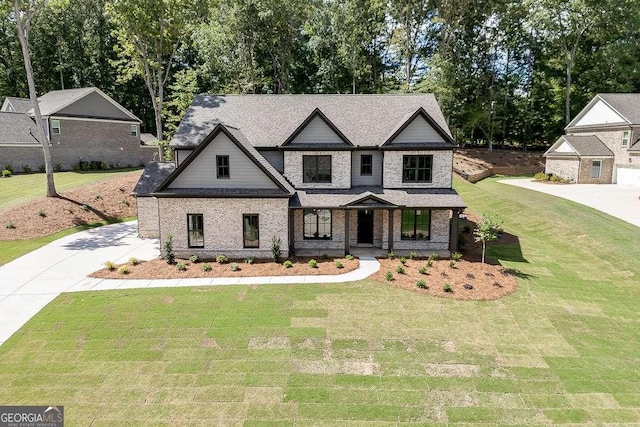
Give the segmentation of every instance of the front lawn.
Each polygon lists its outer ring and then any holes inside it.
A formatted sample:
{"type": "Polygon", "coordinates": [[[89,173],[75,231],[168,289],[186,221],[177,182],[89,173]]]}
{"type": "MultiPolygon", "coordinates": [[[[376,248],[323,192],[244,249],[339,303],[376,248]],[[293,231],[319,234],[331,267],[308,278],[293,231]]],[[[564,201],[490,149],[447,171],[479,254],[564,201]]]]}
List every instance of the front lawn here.
{"type": "Polygon", "coordinates": [[[489,250],[503,265],[523,272],[517,291],[497,301],[459,301],[432,297],[369,280],[344,284],[265,285],[131,290],[62,294],[0,348],[0,404],[64,404],[68,425],[175,424],[233,425],[352,424],[375,421],[390,425],[398,423],[576,424],[631,423],[640,420],[640,298],[639,228],[568,201],[502,184],[491,179],[472,185],[457,181],[456,187],[474,212],[500,212],[506,232],[517,237],[517,243],[489,250]]]}

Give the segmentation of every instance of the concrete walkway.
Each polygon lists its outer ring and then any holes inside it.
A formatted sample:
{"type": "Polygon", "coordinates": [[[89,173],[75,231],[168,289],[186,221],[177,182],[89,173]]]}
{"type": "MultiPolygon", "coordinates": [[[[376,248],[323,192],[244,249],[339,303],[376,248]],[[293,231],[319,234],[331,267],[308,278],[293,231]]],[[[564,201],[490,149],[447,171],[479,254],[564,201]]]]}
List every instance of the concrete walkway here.
{"type": "Polygon", "coordinates": [[[159,244],[157,239],[140,239],[136,237],[137,222],[133,221],[96,228],[64,237],[0,267],[0,345],[19,329],[32,317],[62,292],[140,288],[244,284],[335,283],[362,280],[379,270],[380,265],[375,258],[360,257],[360,267],[356,270],[341,275],[319,276],[291,276],[185,279],[149,280],[134,280],[94,279],[86,276],[101,268],[106,261],[125,264],[131,256],[143,260],[151,260],[159,255],[159,244]]]}
{"type": "Polygon", "coordinates": [[[590,207],[640,227],[640,186],[627,186],[612,184],[586,184],[556,185],[537,182],[528,179],[505,179],[498,182],[544,193],[567,199],[590,207]]]}

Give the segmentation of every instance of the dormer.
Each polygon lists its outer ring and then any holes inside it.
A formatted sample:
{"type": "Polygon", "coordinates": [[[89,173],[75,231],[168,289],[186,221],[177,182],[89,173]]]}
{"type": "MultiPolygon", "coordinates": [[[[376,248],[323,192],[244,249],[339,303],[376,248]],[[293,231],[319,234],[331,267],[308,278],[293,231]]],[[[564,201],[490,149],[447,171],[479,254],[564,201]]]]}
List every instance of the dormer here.
{"type": "Polygon", "coordinates": [[[315,108],[312,112],[296,129],[285,141],[281,146],[284,149],[325,149],[327,148],[336,149],[344,148],[346,150],[354,146],[348,139],[319,108],[315,108]]]}
{"type": "Polygon", "coordinates": [[[419,108],[415,112],[407,114],[397,125],[390,134],[382,145],[382,149],[409,149],[413,148],[420,149],[453,149],[455,145],[453,138],[436,123],[423,108],[419,108]]]}

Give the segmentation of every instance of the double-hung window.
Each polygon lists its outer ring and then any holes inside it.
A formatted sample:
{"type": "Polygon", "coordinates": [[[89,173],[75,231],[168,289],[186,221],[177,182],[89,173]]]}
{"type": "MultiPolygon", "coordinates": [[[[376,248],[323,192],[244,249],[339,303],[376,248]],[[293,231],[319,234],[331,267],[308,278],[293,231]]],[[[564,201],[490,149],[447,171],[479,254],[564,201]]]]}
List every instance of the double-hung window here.
{"type": "Polygon", "coordinates": [[[136,137],[138,136],[138,129],[137,125],[130,125],[130,132],[131,136],[136,137]]]}
{"type": "Polygon", "coordinates": [[[53,135],[57,135],[61,133],[60,121],[58,120],[52,119],[51,122],[51,132],[53,135]]]}
{"type": "Polygon", "coordinates": [[[628,147],[630,140],[630,131],[623,131],[622,135],[622,139],[621,143],[622,147],[628,147]]]}
{"type": "Polygon", "coordinates": [[[431,214],[430,210],[402,210],[401,213],[402,217],[401,222],[401,240],[430,240],[430,224],[431,214]]]}
{"type": "Polygon", "coordinates": [[[331,183],[331,155],[303,155],[303,183],[331,183]]]}
{"type": "Polygon", "coordinates": [[[331,210],[325,209],[319,209],[315,210],[303,210],[304,222],[304,226],[303,235],[304,239],[315,239],[328,240],[332,239],[332,219],[331,210]]]}
{"type": "Polygon", "coordinates": [[[601,160],[593,160],[591,164],[591,166],[590,177],[594,179],[600,178],[601,172],[601,167],[602,163],[601,160]]]}
{"type": "Polygon", "coordinates": [[[259,214],[243,214],[243,244],[244,248],[259,248],[259,214]]]}
{"type": "Polygon", "coordinates": [[[229,157],[228,155],[216,155],[217,179],[226,179],[230,178],[230,174],[229,157]]]}
{"type": "Polygon", "coordinates": [[[432,182],[432,173],[433,155],[403,155],[403,168],[402,183],[428,183],[432,182]]]}
{"type": "Polygon", "coordinates": [[[365,154],[367,155],[361,155],[360,170],[361,177],[362,176],[371,176],[372,174],[372,157],[374,157],[370,154],[365,154]]]}
{"type": "Polygon", "coordinates": [[[188,232],[188,247],[193,248],[203,248],[204,246],[203,214],[187,214],[188,232]]]}

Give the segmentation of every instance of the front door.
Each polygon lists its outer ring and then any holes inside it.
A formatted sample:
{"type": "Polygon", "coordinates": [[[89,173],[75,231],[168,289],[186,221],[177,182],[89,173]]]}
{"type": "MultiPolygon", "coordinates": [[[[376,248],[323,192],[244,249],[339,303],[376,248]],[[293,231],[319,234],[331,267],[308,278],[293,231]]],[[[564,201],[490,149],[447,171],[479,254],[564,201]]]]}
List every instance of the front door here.
{"type": "Polygon", "coordinates": [[[357,244],[373,244],[373,210],[358,210],[357,235],[357,244]]]}

